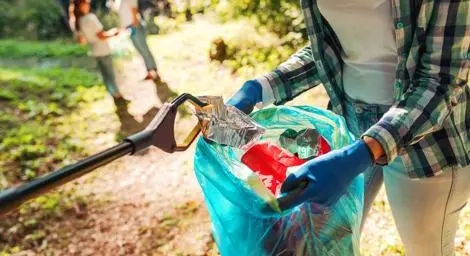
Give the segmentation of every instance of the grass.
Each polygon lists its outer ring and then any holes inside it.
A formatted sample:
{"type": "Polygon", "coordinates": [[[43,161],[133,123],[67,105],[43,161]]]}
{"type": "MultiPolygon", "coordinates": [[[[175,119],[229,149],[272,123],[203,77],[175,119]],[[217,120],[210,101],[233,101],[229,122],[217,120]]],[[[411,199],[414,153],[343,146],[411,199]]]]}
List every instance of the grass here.
{"type": "Polygon", "coordinates": [[[87,56],[87,50],[86,46],[83,46],[76,43],[72,43],[64,41],[26,41],[7,39],[2,39],[0,42],[0,58],[13,58],[15,59],[33,57],[43,58],[50,57],[68,57],[87,56]]]}
{"type": "MultiPolygon", "coordinates": [[[[47,173],[57,168],[71,163],[89,154],[93,147],[93,141],[100,135],[110,128],[102,123],[110,124],[112,105],[103,107],[107,94],[96,74],[84,70],[55,68],[41,69],[1,68],[0,73],[0,191],[47,173]]],[[[72,216],[86,208],[87,200],[70,188],[61,190],[43,195],[25,204],[17,211],[4,218],[0,224],[0,255],[7,255],[16,251],[40,246],[44,238],[51,234],[48,223],[66,216],[72,216]]],[[[68,45],[56,50],[56,56],[68,51],[68,45]]],[[[12,54],[19,57],[18,51],[12,54]]]]}
{"type": "Polygon", "coordinates": [[[95,87],[100,82],[94,74],[75,69],[66,70],[58,69],[34,69],[30,70],[14,69],[1,69],[0,74],[0,104],[2,108],[0,115],[0,171],[0,189],[4,189],[10,185],[29,180],[50,171],[60,163],[69,161],[73,154],[82,151],[80,144],[73,140],[71,134],[66,132],[71,123],[67,116],[88,103],[105,96],[105,90],[101,87],[95,87]]]}

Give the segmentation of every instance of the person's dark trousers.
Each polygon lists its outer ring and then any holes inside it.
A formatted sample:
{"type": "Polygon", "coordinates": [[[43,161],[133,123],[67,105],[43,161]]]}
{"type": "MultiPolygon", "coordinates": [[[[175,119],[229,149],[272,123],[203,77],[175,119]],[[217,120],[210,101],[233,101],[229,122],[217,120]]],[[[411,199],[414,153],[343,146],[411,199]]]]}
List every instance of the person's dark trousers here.
{"type": "Polygon", "coordinates": [[[144,27],[141,23],[136,29],[134,34],[130,37],[135,47],[141,56],[143,57],[147,70],[156,70],[157,68],[156,62],[148,46],[146,39],[146,32],[144,27]]]}

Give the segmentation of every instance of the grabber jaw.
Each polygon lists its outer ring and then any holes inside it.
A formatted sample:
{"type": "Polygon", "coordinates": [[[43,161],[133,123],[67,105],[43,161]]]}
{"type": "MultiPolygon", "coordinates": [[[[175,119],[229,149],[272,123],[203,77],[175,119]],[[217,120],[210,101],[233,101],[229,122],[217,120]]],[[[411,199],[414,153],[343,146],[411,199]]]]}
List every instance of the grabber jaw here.
{"type": "Polygon", "coordinates": [[[182,144],[177,144],[174,133],[174,127],[177,111],[179,106],[188,101],[197,108],[206,106],[208,105],[197,98],[189,94],[185,93],[177,97],[170,103],[165,103],[151,122],[144,130],[126,138],[125,141],[130,142],[133,146],[132,154],[133,154],[150,146],[154,146],[165,152],[170,153],[177,151],[185,151],[190,146],[197,136],[200,130],[200,124],[196,125],[182,144]]]}

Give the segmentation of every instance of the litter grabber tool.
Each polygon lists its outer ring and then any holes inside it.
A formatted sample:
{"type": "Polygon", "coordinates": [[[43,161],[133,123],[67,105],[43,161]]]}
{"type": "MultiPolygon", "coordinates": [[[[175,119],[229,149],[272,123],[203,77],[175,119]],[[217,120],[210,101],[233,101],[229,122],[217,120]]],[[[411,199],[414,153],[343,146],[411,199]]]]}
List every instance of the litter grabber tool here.
{"type": "Polygon", "coordinates": [[[185,139],[182,144],[177,144],[174,133],[174,125],[178,107],[187,101],[198,109],[208,105],[190,94],[182,94],[176,98],[170,103],[165,103],[148,126],[143,130],[126,138],[119,144],[82,160],[74,164],[69,165],[17,187],[11,188],[0,192],[0,217],[21,205],[23,203],[31,199],[78,178],[94,170],[126,155],[132,155],[151,146],[155,146],[165,152],[170,153],[178,151],[184,151],[190,146],[197,136],[200,130],[200,124],[196,125],[185,139]]]}

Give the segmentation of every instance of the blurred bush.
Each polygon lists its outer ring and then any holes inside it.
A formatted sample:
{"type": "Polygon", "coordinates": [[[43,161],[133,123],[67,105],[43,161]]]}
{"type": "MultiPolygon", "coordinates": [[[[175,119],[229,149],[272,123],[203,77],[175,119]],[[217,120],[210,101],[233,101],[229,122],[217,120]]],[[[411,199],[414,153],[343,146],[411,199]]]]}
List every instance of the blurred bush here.
{"type": "MultiPolygon", "coordinates": [[[[0,31],[0,38],[20,38],[30,40],[47,40],[65,37],[70,37],[71,33],[66,22],[67,10],[56,0],[0,0],[0,31]]],[[[93,0],[92,7],[95,11],[97,15],[106,27],[112,27],[117,25],[117,17],[109,12],[106,8],[106,0],[93,0]]]]}
{"type": "Polygon", "coordinates": [[[64,12],[56,0],[2,0],[0,3],[1,12],[0,13],[0,37],[16,37],[36,40],[51,39],[63,36],[69,33],[68,29],[61,20],[61,16],[64,12]]]}
{"type": "Polygon", "coordinates": [[[212,5],[220,16],[226,21],[234,18],[247,17],[252,19],[249,21],[255,22],[258,27],[264,28],[272,32],[276,33],[279,37],[283,39],[284,43],[293,46],[298,46],[304,44],[306,39],[306,30],[298,0],[243,0],[233,1],[223,0],[216,4],[212,4],[212,5]]]}
{"type": "MultiPolygon", "coordinates": [[[[274,68],[307,43],[306,29],[304,23],[298,0],[241,0],[237,1],[227,1],[211,2],[210,8],[214,10],[223,21],[228,21],[241,18],[248,19],[250,25],[255,24],[256,30],[247,31],[248,27],[229,36],[224,35],[224,41],[226,54],[223,54],[226,58],[210,58],[219,60],[230,67],[236,72],[251,72],[256,69],[266,71],[274,68]]],[[[222,44],[216,40],[212,42],[210,56],[215,56],[217,48],[222,44]]]]}
{"type": "Polygon", "coordinates": [[[296,48],[290,44],[286,44],[277,34],[266,31],[260,31],[249,25],[242,23],[239,29],[226,34],[221,38],[216,38],[212,43],[209,53],[209,59],[221,62],[236,72],[240,74],[250,75],[271,70],[287,59],[294,52],[296,48]]]}
{"type": "Polygon", "coordinates": [[[108,29],[119,26],[119,18],[117,14],[118,13],[113,12],[108,9],[104,8],[99,8],[93,11],[93,12],[98,18],[103,25],[104,29],[108,29]]]}

